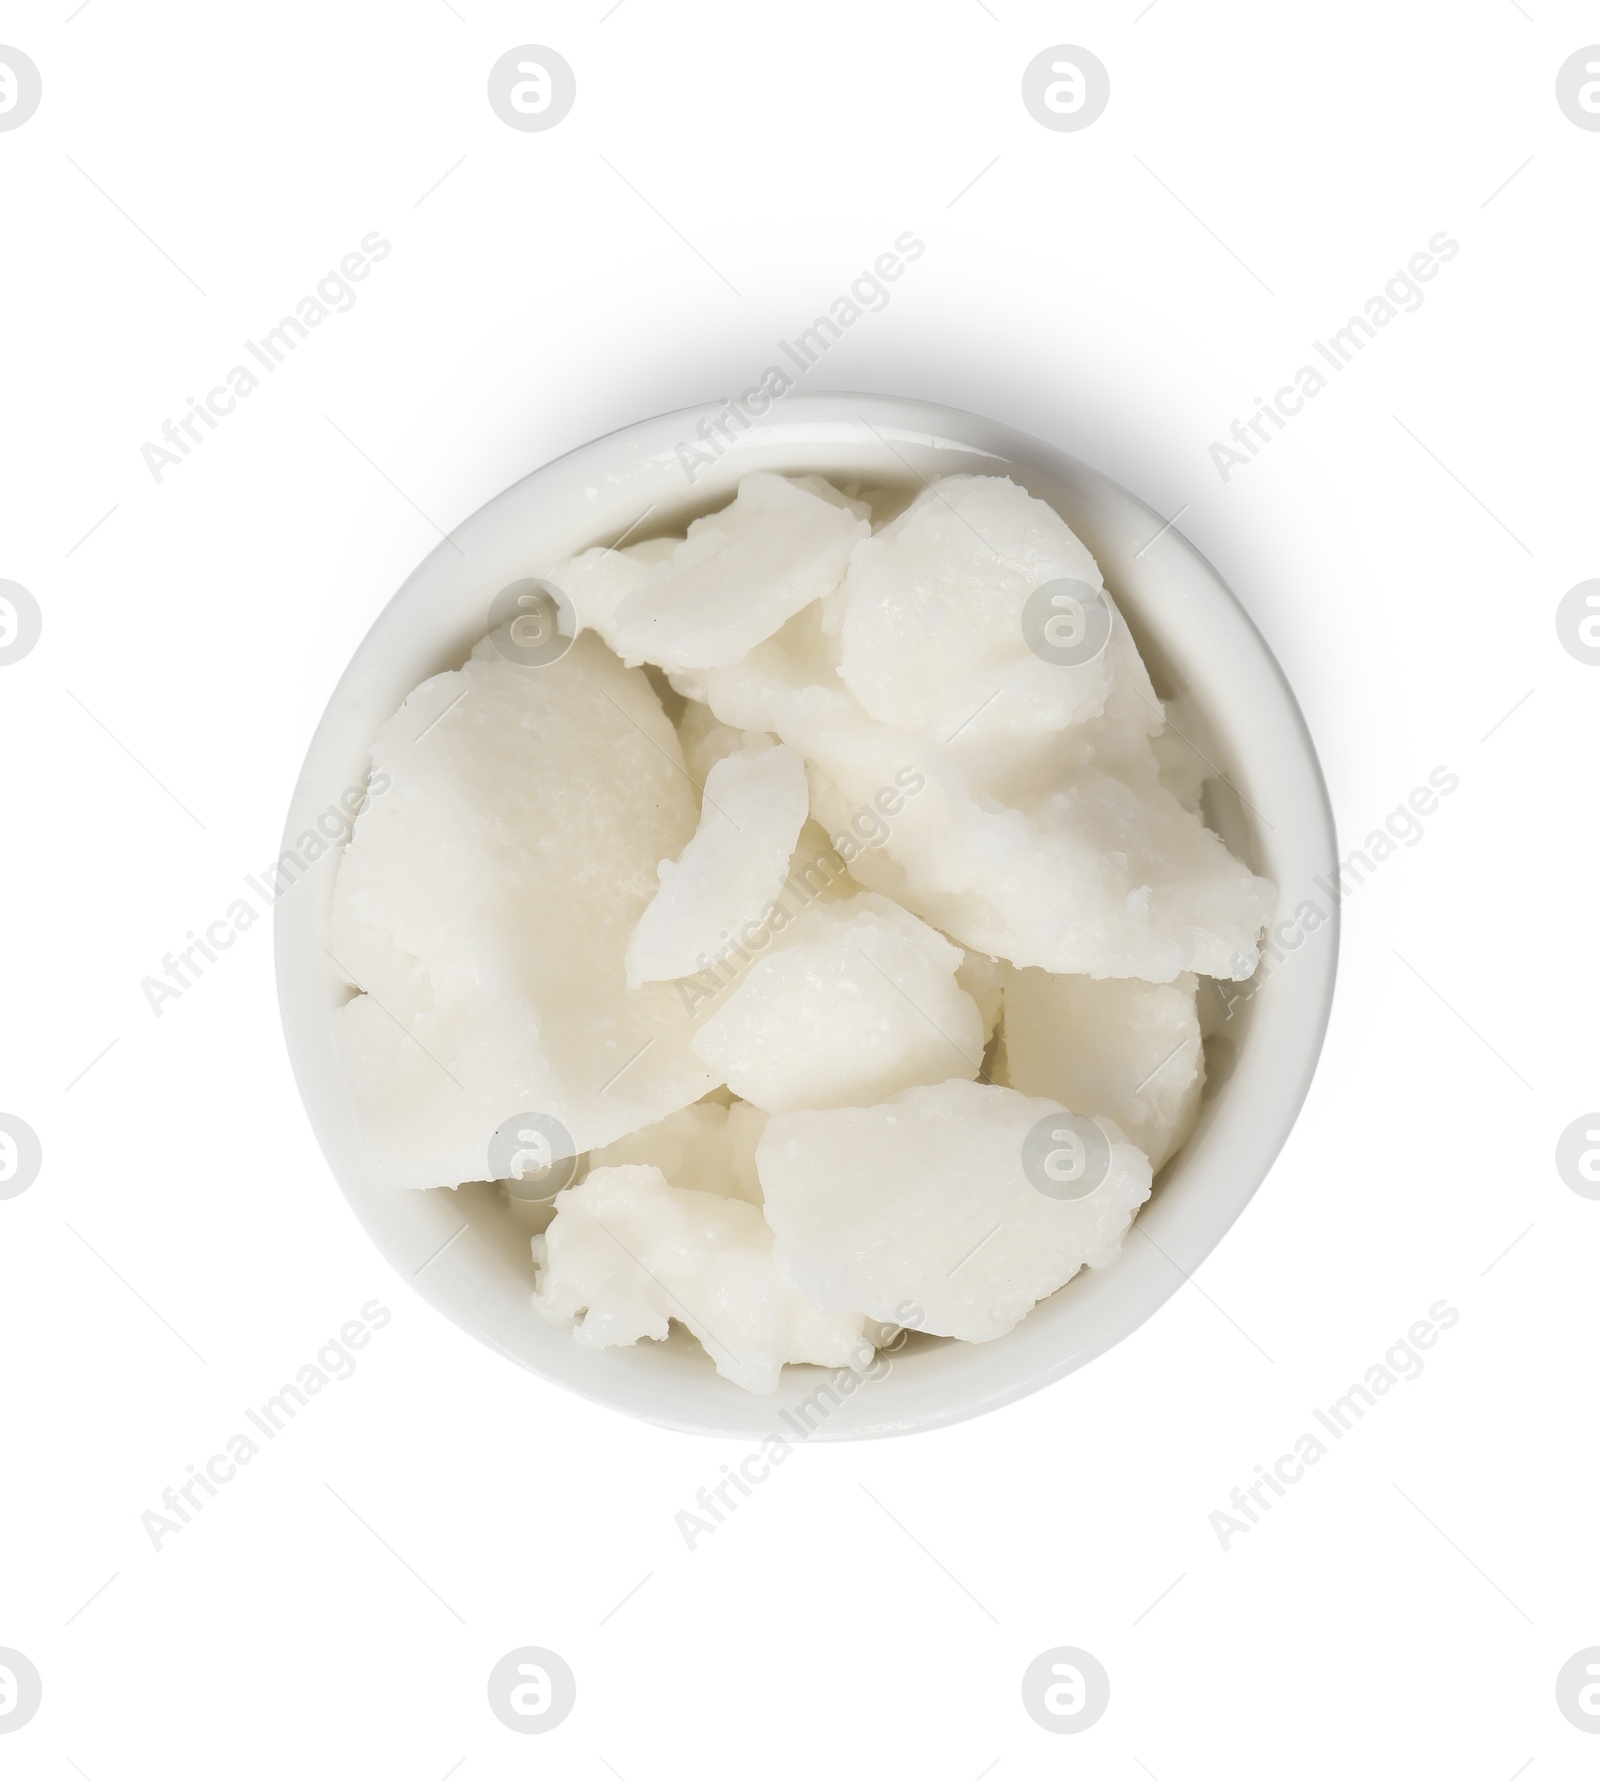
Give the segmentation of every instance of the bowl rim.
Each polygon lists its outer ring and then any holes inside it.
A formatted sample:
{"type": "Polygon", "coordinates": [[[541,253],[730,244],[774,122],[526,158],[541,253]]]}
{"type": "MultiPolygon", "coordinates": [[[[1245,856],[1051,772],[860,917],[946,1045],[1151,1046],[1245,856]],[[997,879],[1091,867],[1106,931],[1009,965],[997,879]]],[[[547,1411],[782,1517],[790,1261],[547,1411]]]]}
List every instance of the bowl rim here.
{"type": "Polygon", "coordinates": [[[471,617],[530,555],[526,527],[569,539],[561,555],[616,538],[622,495],[656,488],[666,506],[677,476],[685,515],[720,505],[745,470],[776,467],[846,476],[851,455],[879,465],[876,482],[905,480],[885,462],[883,446],[918,478],[952,458],[1071,491],[1069,522],[1091,547],[1148,660],[1171,650],[1161,625],[1178,625],[1192,650],[1166,665],[1193,692],[1194,649],[1227,670],[1205,693],[1219,723],[1222,692],[1248,696],[1226,720],[1276,745],[1243,754],[1205,734],[1237,780],[1257,793],[1270,771],[1287,840],[1241,790],[1237,796],[1272,829],[1275,846],[1237,809],[1257,856],[1293,864],[1295,884],[1320,884],[1331,904],[1313,930],[1285,938],[1287,885],[1280,869],[1274,936],[1283,955],[1247,998],[1233,1068],[1130,1229],[1142,1236],[1105,1269],[1083,1271],[1006,1336],[985,1345],[915,1343],[859,1388],[837,1370],[786,1366],[777,1398],[755,1398],[715,1375],[688,1338],[594,1353],[523,1307],[521,1328],[496,1269],[505,1218],[469,1190],[382,1190],[362,1178],[351,1091],[333,1046],[329,974],[320,954],[339,845],[292,883],[277,892],[273,940],[280,1015],[295,1083],[332,1175],[361,1226],[401,1277],[460,1328],[530,1371],[586,1398],[666,1428],[716,1436],[825,1441],[879,1437],[941,1427],[1008,1404],[1078,1369],[1134,1332],[1170,1298],[1224,1237],[1273,1167],[1309,1091],[1331,1014],[1338,958],[1337,840],[1331,804],[1310,731],[1282,668],[1229,585],[1177,528],[1124,487],[1056,446],[1001,422],[915,399],[845,391],[786,395],[774,413],[731,433],[727,401],[692,405],[618,427],[528,472],[443,535],[380,610],[339,678],[308,747],[284,823],[284,853],[335,791],[353,786],[352,761],[369,749],[378,723],[359,733],[421,658],[456,667],[472,645],[471,617]],[[423,649],[408,646],[417,616],[432,618],[442,599],[456,624],[423,649]],[[963,1350],[959,1387],[942,1402],[927,1359],[963,1350]],[[720,445],[703,488],[682,447],[720,445]],[[377,658],[407,641],[405,672],[378,673],[377,658]],[[1198,1149],[1208,1151],[1197,1193],[1171,1191],[1195,1169],[1198,1149]],[[1252,1083],[1257,1117],[1249,1126],[1236,1103],[1252,1083]],[[1054,1343],[1047,1337],[1068,1294],[1074,1310],[1054,1343]],[[463,1206],[467,1217],[440,1249],[433,1247],[463,1206]],[[841,444],[841,430],[858,422],[870,433],[841,444]],[[443,1217],[420,1209],[443,1199],[452,1207],[443,1217]],[[1135,521],[1144,548],[1130,551],[1135,521]],[[465,570],[479,548],[487,562],[465,570]]]}

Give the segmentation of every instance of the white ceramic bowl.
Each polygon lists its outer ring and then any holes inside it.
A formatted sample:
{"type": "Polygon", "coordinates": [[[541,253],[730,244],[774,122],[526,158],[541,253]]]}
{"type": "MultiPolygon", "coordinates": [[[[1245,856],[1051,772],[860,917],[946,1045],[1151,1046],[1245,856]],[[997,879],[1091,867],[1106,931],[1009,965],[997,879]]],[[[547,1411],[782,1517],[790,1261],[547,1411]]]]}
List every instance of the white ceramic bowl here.
{"type": "MultiPolygon", "coordinates": [[[[591,544],[662,534],[729,500],[741,475],[758,468],[908,482],[956,472],[1005,473],[1056,508],[1092,550],[1164,697],[1184,688],[1200,719],[1192,739],[1219,770],[1207,811],[1234,850],[1278,885],[1283,916],[1336,861],[1334,827],[1315,751],[1294,697],[1269,650],[1223,581],[1175,529],[1127,491],[1049,444],[966,413],[899,399],[842,394],[787,397],[689,482],[678,449],[718,407],[662,415],[599,439],[528,475],[471,516],[420,565],[380,615],[347,669],[313,738],[287,821],[285,847],[366,778],[369,745],[381,724],[424,677],[459,664],[485,630],[487,603],[503,587],[591,544]]],[[[1329,1013],[1336,961],[1336,917],[1263,979],[1207,1047],[1211,1085],[1195,1132],[1163,1173],[1114,1265],[1081,1273],[1004,1338],[980,1346],[916,1336],[891,1358],[889,1372],[841,1399],[814,1396],[831,1378],[822,1368],[786,1367],[777,1398],[755,1398],[718,1377],[696,1344],[676,1328],[670,1341],[592,1353],[534,1314],[528,1232],[490,1186],[424,1192],[384,1190],[369,1178],[354,1102],[336,1041],[333,1014],[348,993],[324,949],[336,860],[330,853],[283,895],[275,912],[279,991],[290,1057],[314,1129],[349,1203],[388,1261],[436,1308],[479,1339],[537,1374],[594,1400],[667,1427],[726,1436],[762,1436],[807,1398],[814,1440],[857,1438],[934,1428],[1008,1403],[1087,1363],[1147,1320],[1205,1259],[1261,1183],[1289,1132],[1310,1083],[1329,1013]]]]}

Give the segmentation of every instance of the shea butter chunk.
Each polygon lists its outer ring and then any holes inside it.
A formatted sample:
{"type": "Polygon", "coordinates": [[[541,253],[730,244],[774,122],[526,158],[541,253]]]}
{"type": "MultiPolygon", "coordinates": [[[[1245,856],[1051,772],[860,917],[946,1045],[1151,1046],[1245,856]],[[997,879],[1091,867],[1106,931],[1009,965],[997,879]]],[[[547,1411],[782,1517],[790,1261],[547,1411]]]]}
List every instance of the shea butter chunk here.
{"type": "Polygon", "coordinates": [[[819,1312],[779,1274],[772,1259],[773,1236],[757,1208],[740,1200],[671,1187],[658,1168],[634,1165],[595,1169],[582,1184],[558,1195],[554,1221],[533,1243],[537,1274],[534,1308],[552,1323],[576,1321],[572,1335],[585,1347],[604,1348],[666,1338],[671,1320],[684,1324],[707,1351],[722,1376],[758,1395],[774,1392],[783,1363],[809,1362],[832,1367],[872,1364],[860,1314],[819,1312]]]}
{"type": "Polygon", "coordinates": [[[906,1090],[876,1106],[783,1114],[770,1119],[756,1154],[780,1269],[820,1310],[861,1312],[883,1323],[903,1319],[908,1302],[922,1312],[922,1330],[976,1342],[1001,1336],[1084,1266],[1102,1266],[1114,1259],[1134,1213],[1150,1192],[1151,1170],[1143,1154],[1108,1125],[1103,1179],[1083,1198],[1054,1197],[1049,1169],[1052,1122],[1072,1117],[1057,1102],[996,1086],[958,1080],[906,1090]]]}

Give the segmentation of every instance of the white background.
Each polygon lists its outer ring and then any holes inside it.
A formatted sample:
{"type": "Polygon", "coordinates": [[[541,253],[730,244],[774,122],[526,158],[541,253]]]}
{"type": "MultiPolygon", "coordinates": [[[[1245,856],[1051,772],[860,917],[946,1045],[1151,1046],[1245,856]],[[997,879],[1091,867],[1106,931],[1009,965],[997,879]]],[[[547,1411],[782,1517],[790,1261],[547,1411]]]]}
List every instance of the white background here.
{"type": "Polygon", "coordinates": [[[1557,1668],[1600,1637],[1594,1278],[1600,1211],[1556,1175],[1557,1135],[1597,1104],[1594,772],[1600,673],[1561,651],[1552,618],[1562,592],[1596,573],[1595,211],[1600,142],[1557,109],[1555,69],[1600,34],[1600,6],[1569,0],[1348,1],[1339,8],[1146,0],[709,3],[435,0],[254,6],[5,0],[0,32],[43,70],[38,115],[0,140],[4,329],[0,570],[40,601],[43,642],[0,676],[5,906],[0,1102],[43,1140],[39,1181],[0,1208],[4,1452],[0,1636],[43,1673],[44,1707],[0,1751],[16,1777],[325,1776],[1020,1776],[1594,1776],[1600,1749],[1556,1711],[1557,1668]],[[740,389],[907,228],[928,250],[805,383],[943,400],[1027,428],[1106,469],[1179,523],[1237,590],[1286,667],[1318,742],[1347,849],[1443,764],[1461,788],[1346,906],[1340,988],[1320,1074],[1279,1165],[1197,1281],[1117,1351],[1027,1403],[930,1437],[804,1451],[691,1555],[672,1518],[745,1449],[639,1427],[521,1374],[428,1311],[368,1246],[314,1146],[283,1056],[264,921],[158,1021],[138,985],[272,855],[301,755],[334,682],[377,610],[444,529],[549,457],[632,419],[740,389]],[[371,1298],[394,1311],[349,1381],[333,1386],[159,1554],[139,1519],[371,1298]],[[338,314],[158,485],[138,449],[375,228],[394,248],[338,314]],[[1442,229],[1460,255],[1272,445],[1224,485],[1207,449],[1442,229]],[[1408,1381],[1226,1553],[1207,1520],[1441,1297],[1461,1318],[1408,1381]],[[549,1736],[517,1738],[487,1711],[489,1666],[527,1643],[557,1649],[578,1674],[578,1709],[549,1736]],[[1087,1647],[1111,1673],[1111,1709],[1088,1733],[1054,1739],[1022,1712],[1021,1671],[1053,1645],[1087,1647]],[[577,70],[576,107],[547,134],[509,130],[485,102],[489,65],[527,42],[554,45],[577,70]],[[1023,66],[1060,42],[1089,46],[1111,70],[1111,105],[1082,133],[1043,130],[1019,100],[1023,66]]]}

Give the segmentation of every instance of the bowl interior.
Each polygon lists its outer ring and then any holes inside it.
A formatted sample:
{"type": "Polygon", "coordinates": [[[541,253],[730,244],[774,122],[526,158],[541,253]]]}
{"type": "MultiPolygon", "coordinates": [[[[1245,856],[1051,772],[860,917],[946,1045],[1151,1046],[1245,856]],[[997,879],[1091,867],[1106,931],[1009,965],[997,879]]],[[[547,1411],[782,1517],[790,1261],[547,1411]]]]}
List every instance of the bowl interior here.
{"type": "Polygon", "coordinates": [[[288,813],[285,848],[366,781],[372,737],[420,680],[462,661],[486,628],[487,605],[500,588],[588,546],[664,534],[725,503],[750,469],[820,473],[906,493],[950,472],[1005,474],[1057,509],[1093,552],[1163,697],[1184,694],[1185,735],[1215,769],[1206,789],[1206,819],[1279,893],[1275,946],[1253,984],[1211,995],[1207,1093],[1194,1134],[1168,1164],[1113,1265],[1082,1272],[1005,1337],[981,1346],[914,1336],[863,1382],[811,1367],[786,1367],[776,1398],[754,1398],[719,1377],[691,1337],[591,1353],[531,1311],[530,1222],[489,1183],[423,1193],[387,1190],[371,1178],[332,1019],[348,993],[324,948],[338,855],[328,853],[282,891],[275,911],[279,991],[290,1057],[313,1126],[339,1184],[366,1229],[397,1271],[451,1320],[514,1361],[591,1399],[673,1428],[723,1435],[858,1438],[939,1426],[1015,1399],[1082,1365],[1139,1326],[1189,1277],[1245,1206],[1284,1142],[1309,1085],[1329,1013],[1337,948],[1337,904],[1323,892],[1320,925],[1305,931],[1280,919],[1334,878],[1334,826],[1314,749],[1295,700],[1272,655],[1221,578],[1173,527],[1127,491],[1049,444],[962,412],[878,396],[792,396],[741,432],[720,404],[659,417],[598,440],[527,476],[470,517],[419,566],[378,618],[340,681],[314,737],[288,813]]]}

